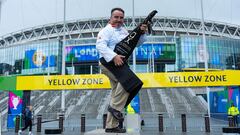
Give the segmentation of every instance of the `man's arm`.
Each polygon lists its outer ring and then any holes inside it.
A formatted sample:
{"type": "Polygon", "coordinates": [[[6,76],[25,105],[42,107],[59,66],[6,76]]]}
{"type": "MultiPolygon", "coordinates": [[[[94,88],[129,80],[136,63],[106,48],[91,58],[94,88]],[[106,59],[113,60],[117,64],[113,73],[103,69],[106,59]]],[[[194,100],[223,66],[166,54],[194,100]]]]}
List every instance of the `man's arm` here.
{"type": "Polygon", "coordinates": [[[144,43],[147,39],[147,34],[146,36],[147,30],[147,25],[146,24],[142,24],[140,28],[143,32],[143,33],[140,38],[136,46],[138,47],[139,46],[144,43]]]}
{"type": "Polygon", "coordinates": [[[113,32],[106,30],[108,29],[102,29],[104,30],[100,31],[97,38],[96,47],[99,52],[104,58],[107,62],[113,61],[115,65],[115,66],[119,66],[123,65],[124,61],[122,60],[126,57],[121,55],[116,54],[113,50],[108,47],[109,40],[111,39],[112,35],[111,35],[113,32]]]}
{"type": "Polygon", "coordinates": [[[96,49],[98,50],[101,55],[102,56],[103,56],[106,61],[109,62],[117,55],[114,51],[107,46],[111,37],[110,32],[104,29],[103,30],[99,32],[97,39],[96,45],[96,49]]]}
{"type": "Polygon", "coordinates": [[[236,111],[237,115],[239,115],[239,111],[237,107],[236,106],[236,111]]]}
{"type": "Polygon", "coordinates": [[[230,115],[230,107],[228,110],[228,115],[230,115]]]}

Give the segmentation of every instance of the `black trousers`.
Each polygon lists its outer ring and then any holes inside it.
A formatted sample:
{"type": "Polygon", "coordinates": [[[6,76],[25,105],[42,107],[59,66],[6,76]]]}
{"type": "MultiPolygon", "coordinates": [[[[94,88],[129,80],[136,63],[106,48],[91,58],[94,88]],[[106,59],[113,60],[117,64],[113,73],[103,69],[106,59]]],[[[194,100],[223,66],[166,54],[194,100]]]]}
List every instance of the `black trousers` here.
{"type": "Polygon", "coordinates": [[[238,115],[234,115],[236,116],[233,116],[233,122],[235,127],[238,127],[238,115]]]}
{"type": "Polygon", "coordinates": [[[26,127],[22,128],[22,132],[23,131],[29,127],[29,131],[32,131],[32,120],[30,119],[26,119],[25,122],[25,126],[26,127]]]}

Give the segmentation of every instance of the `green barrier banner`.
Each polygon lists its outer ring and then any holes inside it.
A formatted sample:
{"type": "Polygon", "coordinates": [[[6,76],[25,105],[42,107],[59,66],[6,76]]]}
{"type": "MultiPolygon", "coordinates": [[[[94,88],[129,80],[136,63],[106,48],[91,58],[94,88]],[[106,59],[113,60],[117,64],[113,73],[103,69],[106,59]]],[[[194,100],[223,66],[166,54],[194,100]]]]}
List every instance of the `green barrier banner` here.
{"type": "Polygon", "coordinates": [[[16,90],[16,77],[15,76],[13,77],[6,77],[0,76],[0,90],[5,90],[12,91],[16,90]]]}

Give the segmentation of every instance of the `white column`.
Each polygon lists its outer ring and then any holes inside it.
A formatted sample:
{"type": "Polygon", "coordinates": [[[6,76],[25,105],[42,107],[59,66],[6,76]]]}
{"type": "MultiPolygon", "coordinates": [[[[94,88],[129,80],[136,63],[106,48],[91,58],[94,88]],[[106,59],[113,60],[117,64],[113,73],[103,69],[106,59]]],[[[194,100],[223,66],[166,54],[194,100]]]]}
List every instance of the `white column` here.
{"type": "MultiPolygon", "coordinates": [[[[204,19],[203,4],[203,0],[201,0],[201,13],[202,17],[201,21],[202,25],[202,36],[203,40],[204,54],[204,60],[205,72],[208,72],[208,61],[207,48],[206,41],[205,30],[204,26],[205,28],[204,19]]],[[[208,106],[208,115],[210,118],[210,98],[209,93],[210,95],[210,91],[209,87],[206,87],[207,98],[208,106]]]]}
{"type": "MultiPolygon", "coordinates": [[[[64,0],[64,15],[63,19],[64,17],[63,24],[64,22],[63,26],[64,32],[63,38],[62,53],[62,75],[65,75],[65,50],[66,36],[66,0],[64,0]]],[[[62,90],[61,97],[61,109],[64,113],[65,111],[65,92],[66,91],[62,90]]]]}
{"type": "Polygon", "coordinates": [[[47,74],[49,77],[50,73],[50,43],[48,41],[48,72],[47,74]]]}
{"type": "Polygon", "coordinates": [[[91,64],[90,69],[90,73],[92,76],[93,72],[93,66],[91,64]]]}
{"type": "Polygon", "coordinates": [[[154,58],[154,53],[155,51],[153,47],[153,42],[152,44],[152,71],[154,74],[155,70],[155,66],[154,63],[155,65],[154,58]]]}
{"type": "MultiPolygon", "coordinates": [[[[127,130],[130,131],[139,133],[141,129],[141,127],[140,122],[141,124],[140,115],[138,114],[127,114],[126,119],[127,119],[126,122],[127,130]]],[[[136,72],[136,50],[134,49],[132,56],[133,54],[133,72],[136,72]]],[[[132,24],[135,24],[134,9],[134,0],[132,0],[132,11],[133,9],[132,14],[133,12],[132,17],[132,24]]],[[[136,25],[132,25],[133,27],[136,25]]],[[[140,106],[140,103],[139,104],[140,106]]]]}
{"type": "Polygon", "coordinates": [[[232,44],[232,51],[233,57],[232,55],[233,59],[233,65],[230,67],[234,68],[235,71],[236,69],[236,62],[235,57],[234,48],[232,44]]]}
{"type": "MultiPolygon", "coordinates": [[[[134,49],[133,52],[132,56],[133,54],[133,71],[136,72],[136,49],[134,49]]],[[[134,0],[132,0],[132,22],[133,26],[132,24],[133,27],[135,26],[134,23],[135,25],[135,21],[134,8],[134,0]]],[[[134,29],[134,28],[133,28],[133,29],[134,29]]]]}
{"type": "Polygon", "coordinates": [[[71,61],[72,71],[72,75],[75,75],[75,68],[73,64],[73,56],[71,61]]]}

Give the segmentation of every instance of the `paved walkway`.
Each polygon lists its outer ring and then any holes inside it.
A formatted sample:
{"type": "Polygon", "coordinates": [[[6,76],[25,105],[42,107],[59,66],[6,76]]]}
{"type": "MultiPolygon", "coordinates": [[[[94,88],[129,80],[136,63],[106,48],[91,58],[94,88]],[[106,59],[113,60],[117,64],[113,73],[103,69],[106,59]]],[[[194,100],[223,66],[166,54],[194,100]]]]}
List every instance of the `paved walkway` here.
{"type": "MultiPolygon", "coordinates": [[[[179,130],[169,130],[162,132],[158,132],[158,130],[156,129],[154,130],[149,128],[147,129],[143,129],[140,133],[140,134],[135,133],[131,132],[123,134],[121,134],[122,135],[218,135],[222,134],[221,129],[220,129],[217,131],[213,131],[209,133],[207,133],[203,131],[188,131],[185,133],[184,133],[179,130]]],[[[65,131],[60,135],[120,135],[119,132],[118,134],[104,133],[104,131],[103,129],[91,130],[85,129],[88,130],[85,134],[84,132],[84,134],[80,132],[80,129],[75,129],[74,131],[69,129],[65,129],[65,131]],[[95,132],[98,131],[100,132],[95,132]]],[[[13,130],[12,131],[4,132],[3,131],[1,135],[17,135],[13,130]]],[[[44,135],[44,131],[43,131],[40,133],[38,133],[34,132],[35,130],[33,131],[33,135],[44,135]]],[[[28,135],[28,131],[24,131],[22,135],[28,135]]]]}
{"type": "MultiPolygon", "coordinates": [[[[228,126],[226,122],[213,119],[211,119],[211,132],[206,134],[205,130],[204,121],[200,118],[189,119],[187,123],[187,132],[185,133],[184,134],[181,130],[181,121],[178,119],[165,119],[164,124],[164,132],[158,132],[158,119],[156,118],[145,118],[145,125],[144,127],[143,125],[141,130],[140,135],[218,135],[222,134],[222,127],[224,127],[228,126]]],[[[64,131],[61,135],[82,135],[80,129],[80,121],[72,120],[66,120],[64,123],[64,131]]],[[[86,122],[86,133],[97,129],[101,129],[102,127],[102,120],[97,121],[94,119],[88,119],[86,122]]],[[[36,130],[36,126],[33,126],[33,134],[36,135],[44,135],[44,129],[48,128],[57,128],[58,126],[58,122],[54,121],[56,122],[51,122],[43,124],[42,127],[42,132],[37,134],[36,130]]],[[[14,129],[7,131],[2,131],[2,134],[0,134],[1,135],[18,135],[14,133],[14,129]]],[[[28,131],[24,131],[22,135],[28,135],[28,131]]],[[[104,133],[102,129],[101,131],[102,135],[104,135],[104,133]]],[[[123,135],[128,135],[126,134],[120,134],[123,135]]],[[[106,135],[110,135],[112,134],[108,134],[106,135]]]]}

